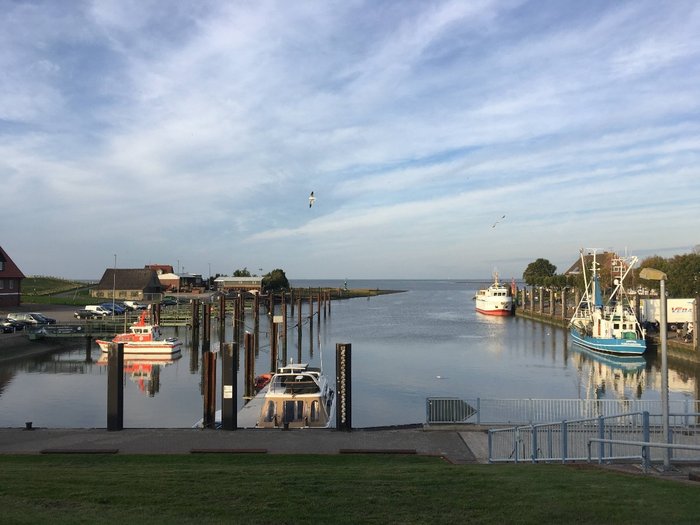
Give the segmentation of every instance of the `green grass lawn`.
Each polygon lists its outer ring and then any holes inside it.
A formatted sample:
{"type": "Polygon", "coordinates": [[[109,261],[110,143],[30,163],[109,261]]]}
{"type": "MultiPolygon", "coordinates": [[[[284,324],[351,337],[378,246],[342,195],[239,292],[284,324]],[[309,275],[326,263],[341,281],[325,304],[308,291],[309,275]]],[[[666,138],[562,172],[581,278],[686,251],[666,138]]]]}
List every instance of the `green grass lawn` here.
{"type": "Polygon", "coordinates": [[[222,523],[470,523],[697,523],[700,512],[700,487],[650,477],[628,475],[591,467],[556,465],[451,465],[438,458],[414,456],[270,455],[229,455],[153,456],[71,455],[67,456],[0,456],[0,506],[3,523],[222,523]]]}

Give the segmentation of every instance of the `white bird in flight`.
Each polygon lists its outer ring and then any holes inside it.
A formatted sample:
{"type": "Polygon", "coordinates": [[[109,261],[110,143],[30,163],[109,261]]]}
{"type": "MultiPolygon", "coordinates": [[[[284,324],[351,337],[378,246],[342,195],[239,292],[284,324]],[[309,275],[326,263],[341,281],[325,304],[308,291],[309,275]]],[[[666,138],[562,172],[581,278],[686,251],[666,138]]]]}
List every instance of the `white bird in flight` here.
{"type": "Polygon", "coordinates": [[[309,207],[310,209],[313,205],[315,201],[315,198],[313,190],[310,194],[309,199],[309,207]]]}

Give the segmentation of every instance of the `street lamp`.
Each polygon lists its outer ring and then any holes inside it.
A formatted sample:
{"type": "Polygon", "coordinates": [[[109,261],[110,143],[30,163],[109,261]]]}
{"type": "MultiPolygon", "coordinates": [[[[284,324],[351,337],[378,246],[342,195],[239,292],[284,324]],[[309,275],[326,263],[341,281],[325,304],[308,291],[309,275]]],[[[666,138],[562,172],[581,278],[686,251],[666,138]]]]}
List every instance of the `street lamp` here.
{"type": "MultiPolygon", "coordinates": [[[[669,442],[669,400],[668,377],[667,344],[667,300],[665,286],[667,275],[662,271],[650,268],[643,268],[639,274],[640,278],[650,280],[658,280],[660,283],[660,328],[661,353],[662,383],[661,401],[662,405],[662,417],[664,441],[667,445],[669,442]]],[[[664,470],[670,470],[670,449],[664,448],[664,470]]]]}
{"type": "Polygon", "coordinates": [[[116,286],[116,282],[117,254],[114,254],[114,262],[113,283],[113,292],[112,296],[113,300],[112,309],[112,314],[114,317],[115,313],[115,300],[116,286]]]}

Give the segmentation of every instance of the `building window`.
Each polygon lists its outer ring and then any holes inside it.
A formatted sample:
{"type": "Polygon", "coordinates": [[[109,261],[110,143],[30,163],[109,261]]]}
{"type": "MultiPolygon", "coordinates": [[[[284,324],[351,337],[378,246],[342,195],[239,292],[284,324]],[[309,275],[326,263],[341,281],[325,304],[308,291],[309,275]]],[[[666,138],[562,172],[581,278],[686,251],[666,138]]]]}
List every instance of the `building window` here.
{"type": "Polygon", "coordinates": [[[0,279],[0,290],[4,289],[4,280],[0,279]]]}
{"type": "Polygon", "coordinates": [[[14,281],[12,280],[10,280],[8,281],[9,285],[9,289],[12,290],[14,289],[14,281]]]}

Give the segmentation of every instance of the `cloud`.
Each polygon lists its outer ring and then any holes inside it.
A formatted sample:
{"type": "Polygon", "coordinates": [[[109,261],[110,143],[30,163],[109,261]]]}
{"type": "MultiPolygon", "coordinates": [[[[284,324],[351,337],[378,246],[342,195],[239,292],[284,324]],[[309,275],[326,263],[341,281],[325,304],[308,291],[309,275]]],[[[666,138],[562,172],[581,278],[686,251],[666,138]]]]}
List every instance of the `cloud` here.
{"type": "MultiPolygon", "coordinates": [[[[52,2],[12,3],[0,15],[0,65],[7,74],[0,80],[0,173],[9,198],[0,215],[31,225],[37,236],[77,246],[55,273],[100,274],[105,263],[90,254],[120,252],[121,261],[184,261],[194,271],[212,262],[215,272],[238,266],[233,261],[245,258],[250,267],[283,267],[294,277],[328,276],[332,273],[384,277],[399,267],[404,276],[429,277],[439,268],[452,275],[490,274],[494,261],[510,261],[502,271],[533,255],[560,257],[597,238],[608,245],[634,242],[641,250],[684,245],[700,225],[691,212],[700,195],[698,99],[698,7],[679,1],[660,10],[654,2],[540,5],[527,1],[429,2],[216,2],[112,1],[58,5],[52,2]],[[310,214],[305,198],[313,189],[319,199],[310,214]],[[509,218],[493,230],[493,219],[505,214],[509,218]],[[91,224],[95,215],[109,217],[91,224]]],[[[25,273],[53,273],[43,250],[12,231],[4,240],[14,259],[29,265],[25,273]]]]}

